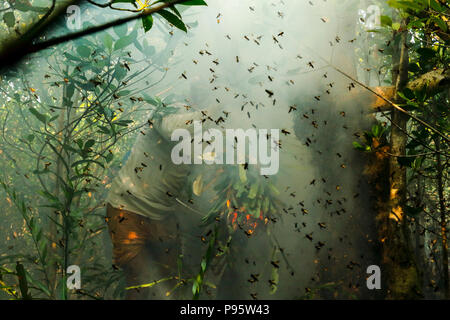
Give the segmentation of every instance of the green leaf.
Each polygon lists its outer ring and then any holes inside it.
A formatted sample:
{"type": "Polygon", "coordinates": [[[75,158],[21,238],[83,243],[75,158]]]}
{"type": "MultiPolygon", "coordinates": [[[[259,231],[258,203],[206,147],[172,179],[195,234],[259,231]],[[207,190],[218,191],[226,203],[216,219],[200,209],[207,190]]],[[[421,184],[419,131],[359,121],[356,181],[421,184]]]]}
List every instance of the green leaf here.
{"type": "Polygon", "coordinates": [[[119,38],[126,36],[128,29],[127,24],[121,24],[123,25],[114,26],[113,29],[116,34],[119,38]]]}
{"type": "Polygon", "coordinates": [[[6,12],[3,16],[3,20],[9,28],[13,27],[15,24],[15,17],[14,12],[6,12]]]}
{"type": "Polygon", "coordinates": [[[114,155],[112,153],[108,153],[108,154],[105,159],[106,162],[109,163],[113,160],[114,155]]]}
{"type": "Polygon", "coordinates": [[[87,141],[84,146],[84,149],[88,149],[92,147],[95,143],[95,140],[91,139],[87,141]]]}
{"type": "Polygon", "coordinates": [[[365,149],[365,147],[360,144],[361,143],[355,141],[355,142],[352,143],[354,148],[357,150],[359,150],[364,151],[365,149]]]}
{"type": "Polygon", "coordinates": [[[199,287],[198,288],[198,284],[197,281],[194,281],[192,288],[192,292],[195,296],[196,295],[199,287]]]}
{"type": "Polygon", "coordinates": [[[383,14],[380,18],[381,25],[384,26],[392,26],[392,19],[388,16],[384,15],[383,14]]]}
{"type": "Polygon", "coordinates": [[[394,0],[390,0],[386,3],[392,7],[394,8],[406,10],[420,11],[424,9],[425,7],[424,5],[414,1],[406,1],[394,0]]]}
{"type": "Polygon", "coordinates": [[[399,30],[401,25],[399,24],[401,23],[392,23],[392,29],[396,31],[398,31],[399,30]]]}
{"type": "Polygon", "coordinates": [[[29,134],[28,136],[27,134],[27,139],[30,143],[31,142],[34,140],[35,136],[33,134],[29,134]]]}
{"type": "Polygon", "coordinates": [[[120,82],[126,75],[127,73],[127,69],[122,67],[120,64],[115,65],[114,78],[116,78],[116,80],[120,82]]]}
{"type": "Polygon", "coordinates": [[[434,10],[439,12],[443,12],[444,10],[442,6],[435,0],[430,0],[430,7],[434,10]]]}
{"type": "Polygon", "coordinates": [[[17,262],[16,266],[16,270],[19,283],[19,287],[22,295],[22,298],[25,300],[30,300],[31,298],[29,295],[28,288],[28,284],[26,276],[24,267],[23,266],[20,262],[17,262]]]}
{"type": "Polygon", "coordinates": [[[82,57],[87,58],[91,55],[91,49],[86,46],[78,46],[76,49],[78,54],[82,57]]]}
{"type": "Polygon", "coordinates": [[[247,178],[244,166],[242,165],[240,165],[238,166],[239,170],[239,176],[242,183],[246,183],[247,182],[247,178]]]}
{"type": "Polygon", "coordinates": [[[179,5],[196,6],[207,6],[207,3],[203,0],[188,0],[186,1],[178,4],[181,4],[179,5]]]}
{"type": "Polygon", "coordinates": [[[159,103],[158,100],[157,100],[146,93],[143,93],[142,96],[145,102],[146,102],[154,106],[158,106],[159,103]]]}
{"type": "Polygon", "coordinates": [[[132,92],[129,90],[123,90],[119,92],[116,94],[120,97],[123,97],[128,95],[132,92]]]}
{"type": "Polygon", "coordinates": [[[66,53],[63,54],[65,55],[67,59],[78,62],[79,62],[83,61],[78,57],[77,57],[66,52],[66,53]]]}
{"type": "Polygon", "coordinates": [[[103,42],[106,48],[109,48],[107,49],[112,50],[113,39],[111,35],[109,33],[105,33],[104,37],[103,38],[103,42]]]}
{"type": "Polygon", "coordinates": [[[408,101],[415,99],[415,95],[413,91],[411,89],[407,88],[406,88],[402,90],[404,91],[398,92],[398,95],[405,100],[408,101]]]}
{"type": "Polygon", "coordinates": [[[203,258],[201,262],[201,268],[203,272],[205,272],[207,264],[205,258],[203,258]]]}
{"type": "Polygon", "coordinates": [[[144,31],[147,32],[152,28],[154,21],[152,16],[150,15],[143,17],[142,20],[144,31]]]}
{"type": "Polygon", "coordinates": [[[270,190],[270,191],[276,195],[280,195],[280,191],[271,183],[269,183],[267,184],[270,190]]]}
{"type": "Polygon", "coordinates": [[[435,16],[430,19],[442,30],[442,31],[447,32],[447,23],[440,18],[440,17],[435,16]]]}
{"type": "Polygon", "coordinates": [[[425,25],[425,23],[419,20],[414,20],[410,22],[409,22],[407,27],[410,28],[423,28],[425,25]]]}
{"type": "Polygon", "coordinates": [[[248,196],[249,199],[254,199],[256,196],[258,191],[259,185],[258,183],[253,183],[250,189],[248,196]]]}
{"type": "Polygon", "coordinates": [[[134,42],[137,36],[137,32],[135,29],[130,35],[121,37],[119,40],[117,40],[114,46],[114,50],[118,50],[126,47],[134,42]]]}
{"type": "Polygon", "coordinates": [[[33,108],[29,108],[29,110],[37,119],[45,124],[47,121],[47,116],[38,112],[37,110],[33,108]]]}
{"type": "Polygon", "coordinates": [[[279,282],[279,275],[278,270],[277,268],[273,268],[272,271],[272,278],[273,284],[271,284],[271,288],[270,293],[271,295],[276,293],[277,289],[277,286],[279,282]]]}
{"type": "Polygon", "coordinates": [[[384,131],[384,127],[378,124],[376,124],[372,126],[372,132],[374,137],[379,138],[381,137],[384,131]]]}
{"type": "Polygon", "coordinates": [[[156,12],[160,15],[170,23],[176,27],[177,28],[185,32],[187,32],[187,29],[183,21],[180,19],[174,14],[166,10],[162,10],[158,12],[156,12]]]}

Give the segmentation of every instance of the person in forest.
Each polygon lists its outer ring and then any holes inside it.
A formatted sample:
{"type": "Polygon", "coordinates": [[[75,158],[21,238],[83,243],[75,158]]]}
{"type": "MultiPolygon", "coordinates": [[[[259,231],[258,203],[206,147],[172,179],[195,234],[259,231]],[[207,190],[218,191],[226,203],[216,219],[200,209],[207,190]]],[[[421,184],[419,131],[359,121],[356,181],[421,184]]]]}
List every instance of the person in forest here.
{"type": "MultiPolygon", "coordinates": [[[[129,157],[113,181],[106,201],[107,205],[107,221],[113,245],[113,254],[115,264],[124,270],[127,286],[135,286],[173,277],[176,273],[177,259],[181,252],[181,241],[179,233],[180,228],[176,213],[183,209],[179,202],[193,166],[184,164],[176,165],[172,162],[171,153],[174,144],[171,140],[171,134],[175,129],[184,128],[191,130],[190,121],[206,119],[213,124],[212,117],[220,109],[182,113],[172,107],[163,107],[164,112],[150,120],[150,125],[146,130],[140,133],[132,149],[129,157]]],[[[176,284],[175,280],[168,280],[160,283],[152,288],[150,298],[156,299],[166,298],[166,293],[176,284]]],[[[148,290],[127,290],[127,299],[148,298],[148,290]]]]}

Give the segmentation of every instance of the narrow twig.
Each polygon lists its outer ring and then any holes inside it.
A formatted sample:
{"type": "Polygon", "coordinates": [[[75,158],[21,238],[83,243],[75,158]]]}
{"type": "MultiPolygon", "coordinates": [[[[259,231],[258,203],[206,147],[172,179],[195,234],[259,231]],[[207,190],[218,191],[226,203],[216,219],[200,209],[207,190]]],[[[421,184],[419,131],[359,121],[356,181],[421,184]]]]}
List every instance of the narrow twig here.
{"type": "Polygon", "coordinates": [[[377,96],[386,102],[394,108],[403,113],[409,117],[420,123],[434,132],[450,143],[450,138],[445,135],[438,130],[421,119],[410,113],[402,108],[397,104],[393,102],[388,99],[362,83],[338,68],[332,65],[330,65],[332,68],[343,75],[356,83],[377,96]]]}
{"type": "Polygon", "coordinates": [[[146,17],[172,6],[187,1],[185,0],[175,0],[167,2],[161,3],[153,7],[145,9],[139,14],[119,19],[100,25],[92,27],[76,32],[37,43],[33,43],[36,38],[25,39],[19,43],[0,53],[1,67],[11,66],[19,61],[25,56],[48,48],[57,45],[89,35],[102,31],[115,26],[121,25],[140,18],[146,17]]]}

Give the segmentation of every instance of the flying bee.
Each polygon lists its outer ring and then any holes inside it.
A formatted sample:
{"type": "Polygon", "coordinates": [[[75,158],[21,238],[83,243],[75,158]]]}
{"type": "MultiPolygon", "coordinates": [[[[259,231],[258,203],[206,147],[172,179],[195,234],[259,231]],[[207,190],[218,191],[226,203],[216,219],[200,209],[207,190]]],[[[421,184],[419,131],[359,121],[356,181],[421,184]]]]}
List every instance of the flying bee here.
{"type": "Polygon", "coordinates": [[[278,260],[276,261],[271,261],[271,263],[274,267],[278,269],[279,267],[279,261],[278,260]]]}
{"type": "Polygon", "coordinates": [[[276,286],[278,284],[273,280],[268,280],[269,284],[273,286],[276,286]]]}
{"type": "MultiPolygon", "coordinates": [[[[259,274],[252,274],[250,275],[251,277],[251,281],[252,279],[254,283],[255,282],[259,281],[258,276],[259,278],[259,274]]],[[[250,280],[249,281],[250,283],[250,280]]]]}

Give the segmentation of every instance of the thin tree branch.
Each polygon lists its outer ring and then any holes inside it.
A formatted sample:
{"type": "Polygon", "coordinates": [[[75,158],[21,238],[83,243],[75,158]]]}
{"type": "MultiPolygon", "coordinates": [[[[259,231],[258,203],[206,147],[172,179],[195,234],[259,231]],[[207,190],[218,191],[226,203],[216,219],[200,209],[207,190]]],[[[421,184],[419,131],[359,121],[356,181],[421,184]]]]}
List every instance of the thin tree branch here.
{"type": "MultiPolygon", "coordinates": [[[[34,42],[38,34],[43,32],[43,26],[39,26],[40,32],[36,31],[29,35],[21,38],[16,42],[4,48],[0,54],[0,69],[14,65],[27,55],[33,53],[49,48],[49,47],[57,45],[105,30],[111,27],[117,26],[137,19],[149,16],[173,5],[187,1],[185,0],[175,0],[167,2],[161,3],[153,7],[145,9],[139,14],[119,19],[97,26],[96,26],[83,30],[37,43],[32,43],[34,42]]],[[[58,16],[62,13],[60,9],[58,16]]],[[[69,6],[65,6],[64,9],[68,7],[69,6]]]]}
{"type": "Polygon", "coordinates": [[[340,73],[351,80],[377,96],[386,102],[390,105],[395,109],[401,112],[416,121],[420,123],[440,136],[449,143],[450,143],[450,138],[421,119],[410,113],[402,108],[397,104],[391,101],[374,90],[367,86],[362,83],[338,68],[332,65],[330,65],[333,69],[340,73]]]}

